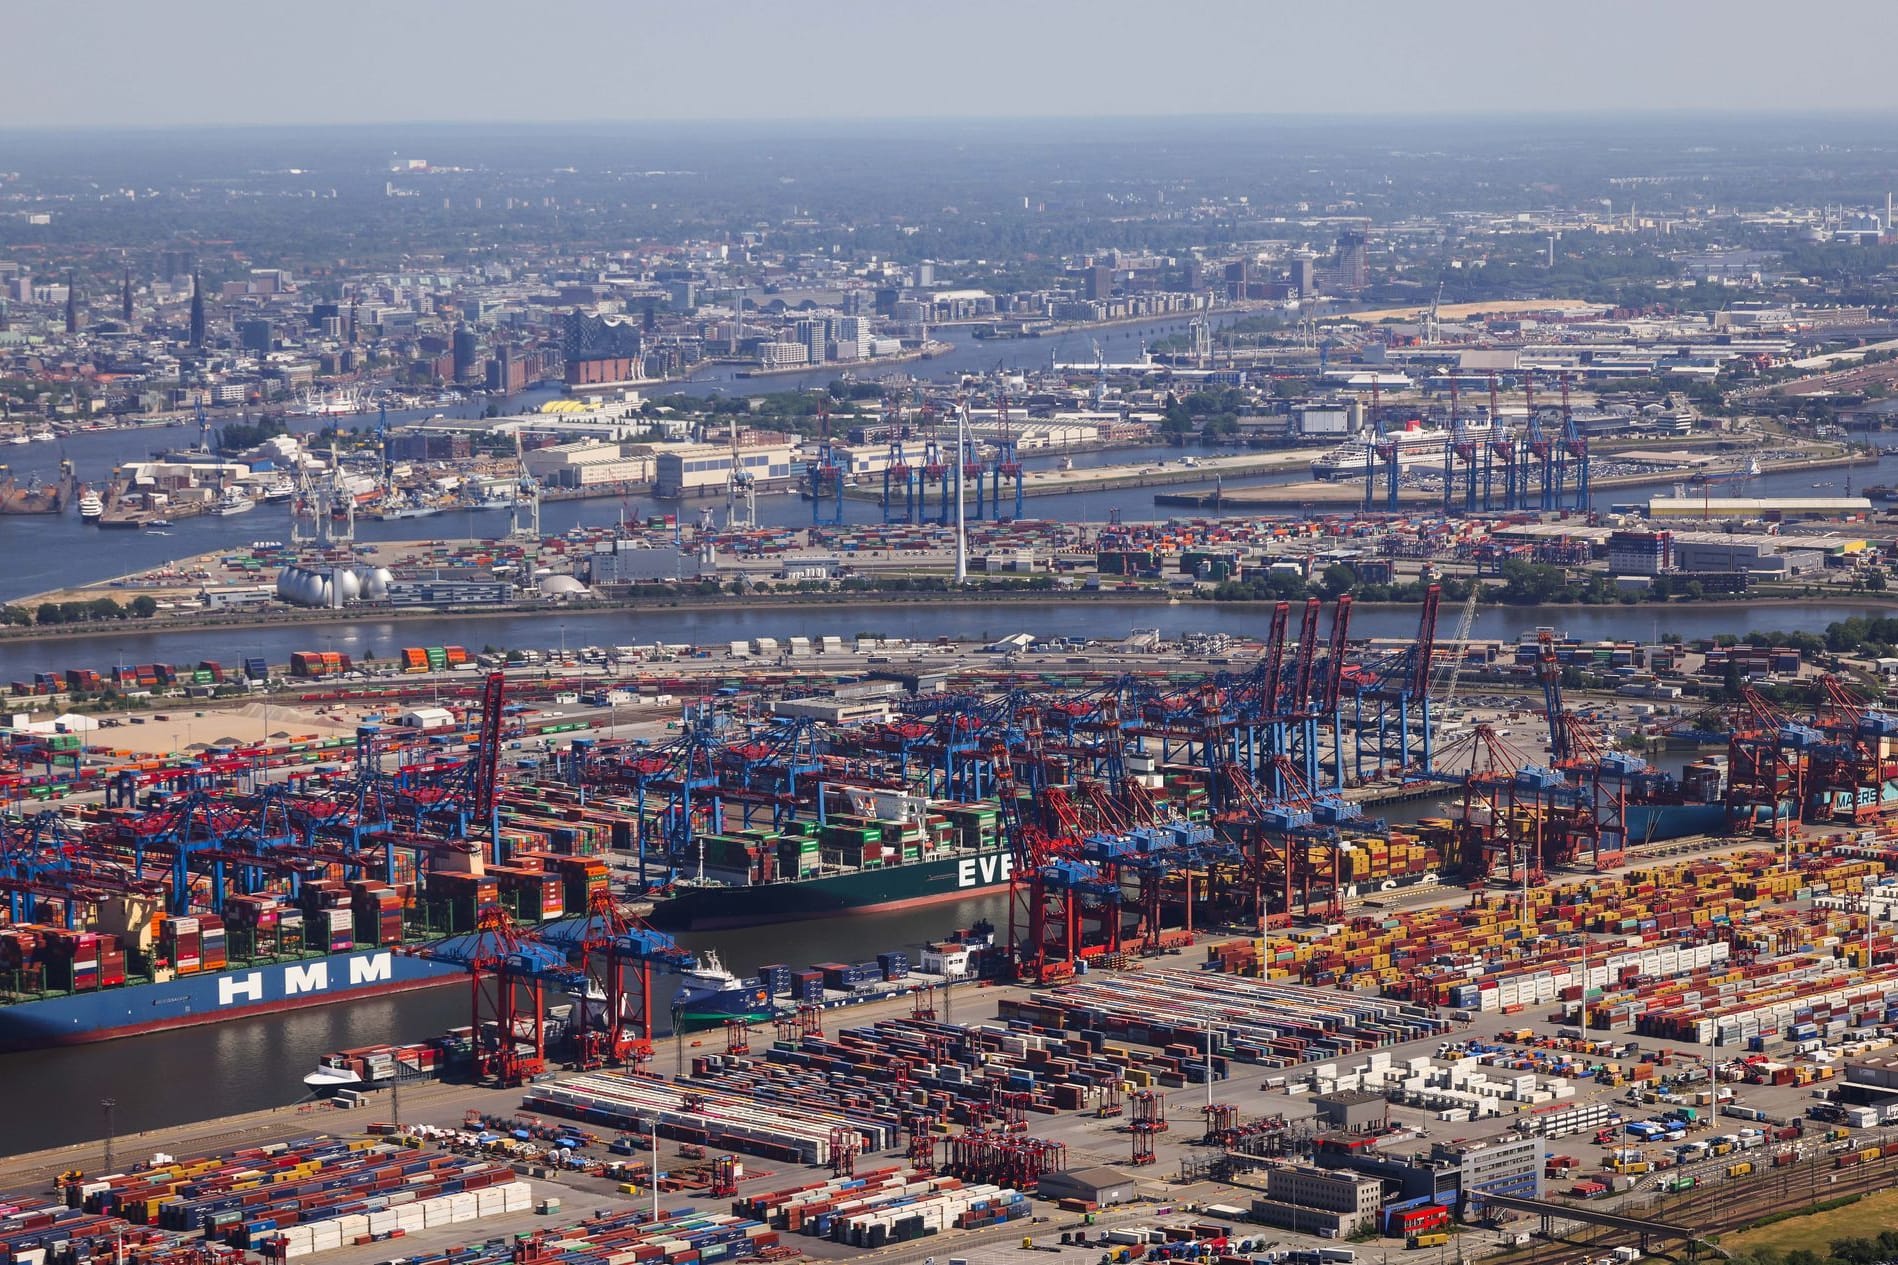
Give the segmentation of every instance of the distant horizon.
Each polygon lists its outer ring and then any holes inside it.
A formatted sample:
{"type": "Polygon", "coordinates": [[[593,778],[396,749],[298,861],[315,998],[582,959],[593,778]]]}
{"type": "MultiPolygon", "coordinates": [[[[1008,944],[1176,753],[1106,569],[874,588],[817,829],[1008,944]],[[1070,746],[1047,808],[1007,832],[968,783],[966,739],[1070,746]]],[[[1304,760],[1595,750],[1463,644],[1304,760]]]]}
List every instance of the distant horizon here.
{"type": "Polygon", "coordinates": [[[1850,122],[1871,126],[1898,120],[1898,102],[1888,108],[1822,107],[1783,109],[1656,108],[1480,111],[1464,110],[1341,113],[1225,112],[1150,114],[1087,113],[920,115],[718,115],[639,118],[587,117],[535,119],[485,118],[290,119],[265,122],[216,122],[208,120],[165,122],[0,123],[0,135],[61,133],[246,132],[404,128],[547,130],[561,128],[659,130],[683,127],[794,127],[817,125],[869,130],[908,126],[1035,124],[1085,124],[1163,128],[1170,125],[1221,123],[1281,123],[1303,125],[1397,125],[1446,122],[1496,124],[1697,122],[1742,125],[1778,122],[1850,122]]]}

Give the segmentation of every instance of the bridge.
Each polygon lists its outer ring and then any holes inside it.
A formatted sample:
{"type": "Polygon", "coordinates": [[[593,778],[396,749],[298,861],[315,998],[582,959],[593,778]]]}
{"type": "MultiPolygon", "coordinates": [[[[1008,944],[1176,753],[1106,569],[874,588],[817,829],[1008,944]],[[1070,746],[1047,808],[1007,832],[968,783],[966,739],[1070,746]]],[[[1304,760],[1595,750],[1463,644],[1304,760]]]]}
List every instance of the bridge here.
{"type": "Polygon", "coordinates": [[[1469,1195],[1473,1214],[1483,1205],[1538,1215],[1541,1219],[1540,1232],[1543,1238],[1554,1239],[1553,1223],[1558,1219],[1605,1227],[1638,1236],[1640,1251],[1645,1255],[1666,1255],[1652,1250],[1652,1244],[1678,1241],[1685,1243],[1687,1259],[1694,1260],[1699,1252],[1706,1251],[1723,1257],[1727,1254],[1715,1245],[1705,1242],[1698,1231],[1690,1227],[1575,1205],[1471,1189],[1469,1195]]]}

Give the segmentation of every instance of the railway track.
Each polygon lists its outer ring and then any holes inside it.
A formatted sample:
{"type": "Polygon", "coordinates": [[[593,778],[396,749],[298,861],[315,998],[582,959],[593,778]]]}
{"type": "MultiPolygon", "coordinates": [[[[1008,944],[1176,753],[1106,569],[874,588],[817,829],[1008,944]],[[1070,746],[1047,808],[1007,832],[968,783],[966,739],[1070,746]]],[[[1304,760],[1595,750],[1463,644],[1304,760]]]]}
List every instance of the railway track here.
{"type": "MultiPolygon", "coordinates": [[[[1676,1195],[1654,1194],[1634,1204],[1618,1204],[1610,1211],[1693,1228],[1703,1237],[1740,1231],[1769,1215],[1808,1208],[1815,1204],[1885,1190],[1898,1181],[1898,1158],[1841,1168],[1835,1167],[1836,1157],[1829,1155],[1779,1169],[1768,1168],[1745,1178],[1722,1179],[1676,1195]]],[[[1526,1248],[1495,1259],[1514,1265],[1585,1265],[1618,1246],[1640,1246],[1639,1235],[1606,1227],[1585,1227],[1560,1241],[1541,1240],[1526,1248]]],[[[1686,1244],[1655,1245],[1677,1259],[1687,1256],[1686,1244]]]]}

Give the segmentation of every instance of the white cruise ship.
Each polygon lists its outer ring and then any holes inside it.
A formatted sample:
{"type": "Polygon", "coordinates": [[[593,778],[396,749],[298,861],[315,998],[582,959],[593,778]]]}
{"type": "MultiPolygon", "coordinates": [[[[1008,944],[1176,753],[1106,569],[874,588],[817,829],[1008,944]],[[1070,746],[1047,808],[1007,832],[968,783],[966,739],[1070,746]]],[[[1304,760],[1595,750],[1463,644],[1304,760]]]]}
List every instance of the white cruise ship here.
{"type": "Polygon", "coordinates": [[[79,517],[86,522],[97,522],[104,514],[105,508],[102,498],[95,492],[88,489],[80,497],[77,505],[79,517]]]}
{"type": "Polygon", "coordinates": [[[235,486],[227,486],[223,490],[214,506],[214,512],[219,516],[231,516],[256,509],[256,502],[246,495],[235,486]]]}
{"type": "MultiPolygon", "coordinates": [[[[1368,464],[1383,467],[1373,454],[1373,444],[1380,441],[1396,443],[1399,467],[1428,466],[1441,467],[1450,432],[1442,427],[1424,425],[1421,421],[1413,420],[1379,437],[1366,430],[1312,461],[1311,472],[1315,478],[1329,480],[1362,477],[1368,464]]],[[[1489,438],[1491,427],[1487,418],[1473,418],[1464,420],[1464,433],[1471,441],[1482,442],[1489,438]]]]}

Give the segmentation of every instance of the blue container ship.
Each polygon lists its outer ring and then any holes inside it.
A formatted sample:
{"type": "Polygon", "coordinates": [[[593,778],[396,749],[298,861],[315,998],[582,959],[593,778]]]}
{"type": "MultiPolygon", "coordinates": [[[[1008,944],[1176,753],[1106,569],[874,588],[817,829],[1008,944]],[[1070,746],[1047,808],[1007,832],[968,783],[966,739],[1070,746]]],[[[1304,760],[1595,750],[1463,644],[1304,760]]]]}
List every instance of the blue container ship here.
{"type": "Polygon", "coordinates": [[[183,975],[164,981],[138,981],[114,986],[27,998],[0,1005],[0,1050],[10,1051],[87,1043],[336,1002],[410,991],[468,979],[462,966],[393,948],[368,949],[183,975]]]}

